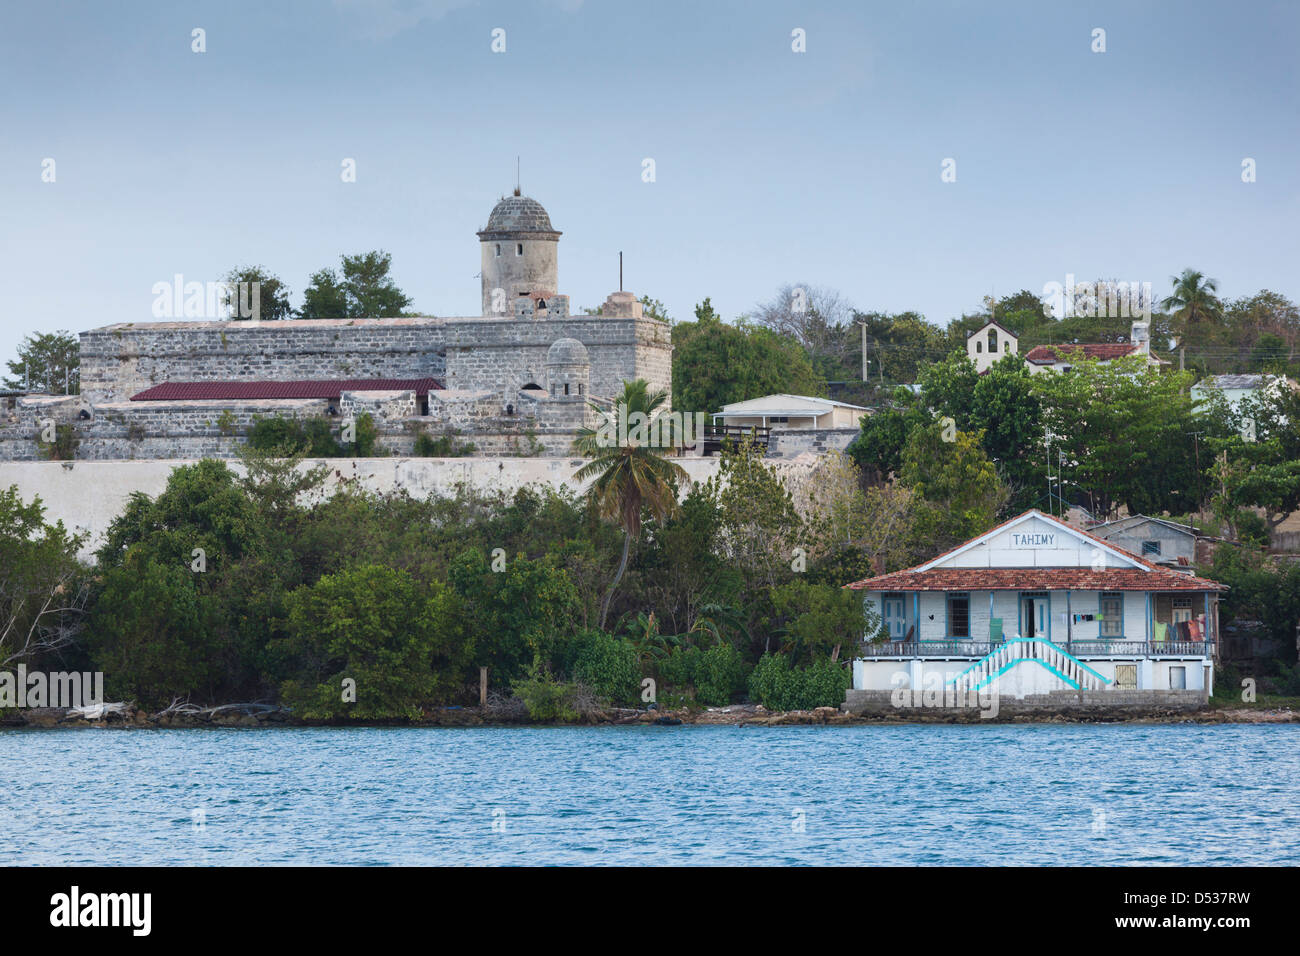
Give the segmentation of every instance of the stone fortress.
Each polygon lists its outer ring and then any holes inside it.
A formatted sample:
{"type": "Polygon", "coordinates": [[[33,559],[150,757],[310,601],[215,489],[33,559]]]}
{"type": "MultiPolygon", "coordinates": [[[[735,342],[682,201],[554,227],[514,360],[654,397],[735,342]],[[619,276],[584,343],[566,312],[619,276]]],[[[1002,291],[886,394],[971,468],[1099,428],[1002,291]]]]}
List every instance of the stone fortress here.
{"type": "Polygon", "coordinates": [[[81,332],[81,395],[0,395],[0,460],[37,460],[49,457],[49,436],[57,431],[78,460],[231,457],[256,418],[329,416],[340,424],[366,411],[374,420],[383,450],[410,456],[418,436],[447,437],[483,456],[568,457],[576,430],[595,421],[589,402],[608,407],[627,381],[643,377],[655,388],[671,389],[671,342],[668,324],[645,316],[635,295],[621,290],[608,296],[599,315],[571,315],[568,296],[558,293],[558,232],[540,203],[516,191],[498,202],[478,235],[481,249],[482,316],[454,318],[420,317],[310,320],[169,321],[121,323],[81,332]]]}

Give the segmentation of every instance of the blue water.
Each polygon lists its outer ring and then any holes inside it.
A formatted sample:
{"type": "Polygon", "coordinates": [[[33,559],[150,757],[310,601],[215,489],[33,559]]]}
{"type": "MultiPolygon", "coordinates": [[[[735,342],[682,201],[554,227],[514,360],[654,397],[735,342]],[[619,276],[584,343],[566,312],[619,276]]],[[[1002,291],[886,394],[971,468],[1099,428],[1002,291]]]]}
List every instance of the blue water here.
{"type": "Polygon", "coordinates": [[[0,817],[6,825],[0,864],[1183,864],[1300,864],[1300,725],[935,726],[767,727],[696,727],[0,731],[0,817]]]}

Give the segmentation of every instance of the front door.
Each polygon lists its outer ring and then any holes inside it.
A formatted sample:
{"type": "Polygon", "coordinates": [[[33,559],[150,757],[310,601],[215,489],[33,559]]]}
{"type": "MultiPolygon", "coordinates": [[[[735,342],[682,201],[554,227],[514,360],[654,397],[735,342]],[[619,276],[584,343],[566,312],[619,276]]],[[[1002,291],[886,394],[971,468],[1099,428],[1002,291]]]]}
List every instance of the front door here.
{"type": "Polygon", "coordinates": [[[890,640],[902,640],[904,636],[905,621],[903,597],[899,595],[890,595],[883,599],[884,620],[890,640]]]}
{"type": "Polygon", "coordinates": [[[1022,597],[1021,618],[1022,638],[1047,637],[1047,606],[1048,600],[1045,596],[1038,595],[1022,597]]]}

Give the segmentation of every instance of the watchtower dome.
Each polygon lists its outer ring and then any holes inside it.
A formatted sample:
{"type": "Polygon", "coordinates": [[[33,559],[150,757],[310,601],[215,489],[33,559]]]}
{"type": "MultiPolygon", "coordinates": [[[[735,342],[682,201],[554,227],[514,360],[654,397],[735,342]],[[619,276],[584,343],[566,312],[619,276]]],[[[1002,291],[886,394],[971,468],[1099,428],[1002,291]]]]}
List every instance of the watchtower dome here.
{"type": "Polygon", "coordinates": [[[521,195],[517,188],[512,196],[503,198],[493,208],[486,226],[477,233],[481,241],[482,314],[486,316],[514,317],[516,298],[542,293],[554,295],[558,287],[557,272],[559,231],[554,230],[544,207],[534,199],[521,195]]]}
{"type": "Polygon", "coordinates": [[[548,350],[546,361],[546,375],[550,397],[557,399],[583,399],[590,394],[591,363],[588,351],[580,341],[572,338],[562,338],[553,343],[548,350]]]}

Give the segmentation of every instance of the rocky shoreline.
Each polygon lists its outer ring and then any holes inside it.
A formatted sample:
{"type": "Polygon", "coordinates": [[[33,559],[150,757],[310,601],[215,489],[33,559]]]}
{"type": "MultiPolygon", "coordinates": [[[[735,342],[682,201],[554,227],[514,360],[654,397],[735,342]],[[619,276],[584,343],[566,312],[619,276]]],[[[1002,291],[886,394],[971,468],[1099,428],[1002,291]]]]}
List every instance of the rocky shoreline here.
{"type": "Polygon", "coordinates": [[[1006,724],[1043,723],[1063,724],[1126,723],[1146,724],[1169,723],[1221,724],[1300,723],[1300,712],[1289,708],[1262,709],[1232,708],[1187,712],[1153,710],[1145,713],[1096,711],[1080,715],[1078,711],[983,718],[976,709],[967,713],[915,710],[893,714],[852,715],[828,706],[806,711],[775,712],[754,704],[702,709],[649,710],[622,708],[594,711],[573,722],[534,722],[516,712],[502,712],[501,708],[451,707],[429,711],[416,720],[321,721],[297,719],[285,708],[262,705],[235,705],[196,712],[165,712],[152,715],[129,704],[94,717],[61,708],[35,708],[11,711],[0,719],[0,728],[105,728],[126,729],[219,727],[226,728],[337,726],[465,727],[478,726],[640,725],[679,726],[717,725],[744,727],[824,725],[996,723],[1006,724]]]}

